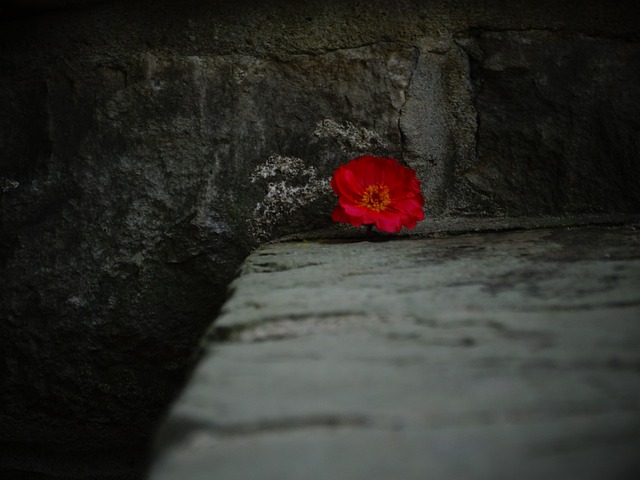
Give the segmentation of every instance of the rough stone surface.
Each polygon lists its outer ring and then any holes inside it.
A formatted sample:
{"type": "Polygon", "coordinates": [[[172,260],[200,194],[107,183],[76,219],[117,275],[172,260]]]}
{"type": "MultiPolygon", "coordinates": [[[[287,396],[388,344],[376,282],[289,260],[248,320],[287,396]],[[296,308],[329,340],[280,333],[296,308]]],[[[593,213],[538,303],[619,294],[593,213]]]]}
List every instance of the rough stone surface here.
{"type": "Polygon", "coordinates": [[[104,479],[139,476],[139,453],[193,361],[194,344],[215,317],[238,266],[252,248],[270,239],[327,225],[334,200],[326,184],[335,166],[359,154],[393,155],[417,170],[425,189],[428,217],[487,215],[521,216],[637,212],[640,101],[639,17],[631,2],[569,1],[515,1],[506,6],[488,1],[217,1],[162,1],[16,0],[0,14],[0,336],[0,471],[97,479],[99,474],[89,471],[99,452],[118,451],[119,461],[110,467],[107,452],[99,469],[104,479]],[[74,452],[75,465],[68,465],[69,452],[74,452]]]}
{"type": "Polygon", "coordinates": [[[640,127],[636,109],[640,102],[640,91],[625,87],[640,74],[640,51],[635,44],[580,35],[568,37],[548,30],[522,32],[483,32],[467,40],[475,108],[478,114],[476,158],[459,172],[463,179],[454,186],[454,191],[473,191],[472,202],[459,204],[459,208],[466,213],[488,211],[516,214],[599,211],[609,207],[616,211],[633,211],[638,201],[634,185],[640,174],[640,164],[637,160],[640,140],[636,134],[640,127]]]}
{"type": "Polygon", "coordinates": [[[611,478],[630,480],[639,476],[640,420],[640,231],[637,224],[619,227],[588,227],[461,235],[450,237],[377,241],[305,241],[273,244],[259,249],[248,258],[232,287],[233,293],[204,345],[204,356],[160,432],[158,455],[149,478],[157,480],[221,478],[230,479],[390,479],[464,479],[561,478],[581,480],[611,478]]]}

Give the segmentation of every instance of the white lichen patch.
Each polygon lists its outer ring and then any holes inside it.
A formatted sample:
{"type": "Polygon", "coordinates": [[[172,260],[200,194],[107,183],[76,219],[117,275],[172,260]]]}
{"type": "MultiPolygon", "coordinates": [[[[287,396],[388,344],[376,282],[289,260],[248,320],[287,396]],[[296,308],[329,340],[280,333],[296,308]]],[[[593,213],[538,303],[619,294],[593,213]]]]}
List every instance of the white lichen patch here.
{"type": "Polygon", "coordinates": [[[313,166],[306,166],[303,160],[295,157],[288,157],[277,155],[271,155],[264,164],[257,166],[250,178],[253,184],[261,180],[269,180],[264,198],[256,204],[252,221],[252,230],[257,237],[264,238],[268,236],[273,227],[284,219],[289,214],[307,205],[330,191],[329,178],[319,178],[317,171],[313,166]]]}
{"type": "Polygon", "coordinates": [[[4,177],[0,177],[0,192],[4,193],[17,188],[20,185],[19,182],[4,177]]]}
{"type": "Polygon", "coordinates": [[[383,139],[377,132],[363,127],[357,127],[349,122],[341,124],[331,119],[324,119],[317,124],[313,134],[319,138],[331,138],[337,141],[343,152],[347,153],[362,152],[360,153],[372,152],[381,148],[388,147],[388,142],[383,139]]]}
{"type": "MultiPolygon", "coordinates": [[[[283,175],[287,178],[293,178],[302,174],[306,173],[305,164],[301,159],[294,157],[287,157],[279,155],[273,155],[268,158],[266,162],[258,166],[254,171],[250,178],[252,183],[256,182],[260,179],[265,179],[275,177],[279,175],[283,175]]],[[[309,175],[315,172],[312,166],[309,175]]]]}

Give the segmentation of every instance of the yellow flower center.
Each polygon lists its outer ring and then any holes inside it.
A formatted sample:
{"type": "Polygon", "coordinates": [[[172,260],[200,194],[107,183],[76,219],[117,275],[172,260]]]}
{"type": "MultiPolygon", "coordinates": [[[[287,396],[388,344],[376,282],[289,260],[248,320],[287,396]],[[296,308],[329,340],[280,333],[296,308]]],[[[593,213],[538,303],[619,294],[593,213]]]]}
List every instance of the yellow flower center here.
{"type": "Polygon", "coordinates": [[[391,201],[388,187],[383,184],[377,184],[373,185],[369,185],[365,190],[359,205],[374,211],[379,212],[386,210],[391,201]]]}

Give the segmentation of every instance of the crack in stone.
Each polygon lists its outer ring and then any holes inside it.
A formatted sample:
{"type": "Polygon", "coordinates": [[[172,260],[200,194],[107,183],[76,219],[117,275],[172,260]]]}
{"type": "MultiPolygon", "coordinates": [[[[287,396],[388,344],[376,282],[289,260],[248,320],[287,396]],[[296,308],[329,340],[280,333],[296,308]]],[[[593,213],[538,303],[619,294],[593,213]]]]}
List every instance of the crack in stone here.
{"type": "Polygon", "coordinates": [[[389,45],[387,46],[408,47],[415,47],[408,43],[402,42],[398,42],[379,40],[354,46],[337,47],[333,48],[327,48],[316,51],[301,51],[301,54],[312,55],[318,56],[338,52],[343,52],[367,48],[372,47],[382,46],[389,45]]]}
{"type": "Polygon", "coordinates": [[[454,38],[468,36],[476,36],[484,34],[490,34],[495,33],[499,34],[506,33],[527,33],[531,34],[540,33],[545,33],[562,35],[563,38],[571,36],[572,37],[599,40],[622,41],[628,43],[638,43],[640,40],[640,35],[626,34],[628,35],[605,34],[601,32],[593,32],[591,33],[577,30],[567,32],[561,28],[505,28],[503,29],[492,27],[475,26],[459,31],[453,34],[454,38]]]}
{"type": "Polygon", "coordinates": [[[231,326],[222,325],[214,327],[211,332],[207,335],[206,340],[215,344],[226,343],[251,343],[284,340],[321,332],[334,332],[346,325],[353,324],[358,320],[371,319],[371,315],[360,314],[356,312],[330,312],[332,313],[310,315],[306,313],[272,316],[271,318],[264,316],[259,320],[231,326]]]}
{"type": "Polygon", "coordinates": [[[210,429],[214,432],[216,436],[229,437],[275,433],[316,428],[325,428],[329,429],[342,427],[359,428],[366,428],[371,426],[372,422],[369,416],[360,414],[345,415],[343,414],[312,414],[301,417],[284,417],[272,419],[268,419],[245,423],[225,424],[210,422],[198,422],[199,427],[205,427],[210,429]]]}
{"type": "MultiPolygon", "coordinates": [[[[341,428],[374,429],[400,431],[414,428],[412,420],[396,414],[388,415],[376,415],[375,419],[369,415],[357,413],[353,414],[310,414],[298,417],[287,417],[225,424],[206,420],[176,419],[172,429],[181,441],[189,437],[196,441],[201,434],[214,441],[231,439],[238,437],[287,433],[312,429],[336,429],[341,428]]],[[[449,415],[430,417],[427,423],[429,429],[443,429],[501,424],[506,421],[512,424],[521,425],[549,420],[562,421],[585,415],[633,414],[636,410],[633,405],[610,407],[605,407],[588,402],[555,402],[551,401],[534,409],[522,408],[513,408],[496,415],[495,411],[482,409],[470,412],[465,416],[449,415]]]]}
{"type": "Polygon", "coordinates": [[[413,63],[406,87],[403,89],[404,95],[404,100],[398,111],[397,127],[398,129],[400,141],[400,155],[402,160],[404,161],[406,138],[407,137],[402,127],[402,119],[405,112],[405,106],[408,100],[408,97],[419,62],[421,55],[420,49],[416,46],[412,46],[415,54],[413,63]]]}

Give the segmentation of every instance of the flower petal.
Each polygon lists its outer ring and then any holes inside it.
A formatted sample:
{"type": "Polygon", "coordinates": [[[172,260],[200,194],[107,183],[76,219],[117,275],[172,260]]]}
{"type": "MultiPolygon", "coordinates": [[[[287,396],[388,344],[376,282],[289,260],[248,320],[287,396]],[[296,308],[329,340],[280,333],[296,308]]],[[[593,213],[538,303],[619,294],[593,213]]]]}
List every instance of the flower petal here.
{"type": "Polygon", "coordinates": [[[353,217],[362,217],[368,214],[368,210],[365,208],[342,199],[338,201],[340,205],[348,216],[353,217]]]}
{"type": "Polygon", "coordinates": [[[349,169],[340,167],[336,172],[331,181],[331,185],[335,193],[340,197],[344,197],[349,199],[354,203],[358,202],[362,195],[362,190],[353,172],[349,169]]]}
{"type": "Polygon", "coordinates": [[[416,227],[417,221],[416,217],[407,216],[402,219],[402,223],[404,227],[408,229],[412,229],[416,227]]]}
{"type": "Polygon", "coordinates": [[[423,200],[421,204],[417,199],[411,198],[394,202],[392,207],[394,211],[404,213],[419,220],[424,220],[424,212],[422,206],[423,200]]]}
{"type": "Polygon", "coordinates": [[[402,224],[400,216],[396,214],[384,212],[380,212],[377,216],[377,219],[375,220],[375,224],[378,229],[382,231],[392,232],[396,233],[400,231],[402,227],[402,224]]]}
{"type": "Polygon", "coordinates": [[[364,156],[358,158],[351,162],[353,172],[357,177],[362,179],[362,183],[364,188],[370,185],[378,184],[382,182],[384,177],[383,171],[386,167],[384,165],[383,159],[371,156],[364,156]]]}
{"type": "Polygon", "coordinates": [[[336,222],[344,223],[348,223],[353,225],[357,227],[362,225],[362,217],[348,215],[346,211],[340,206],[338,206],[333,210],[332,215],[332,220],[336,222]]]}

